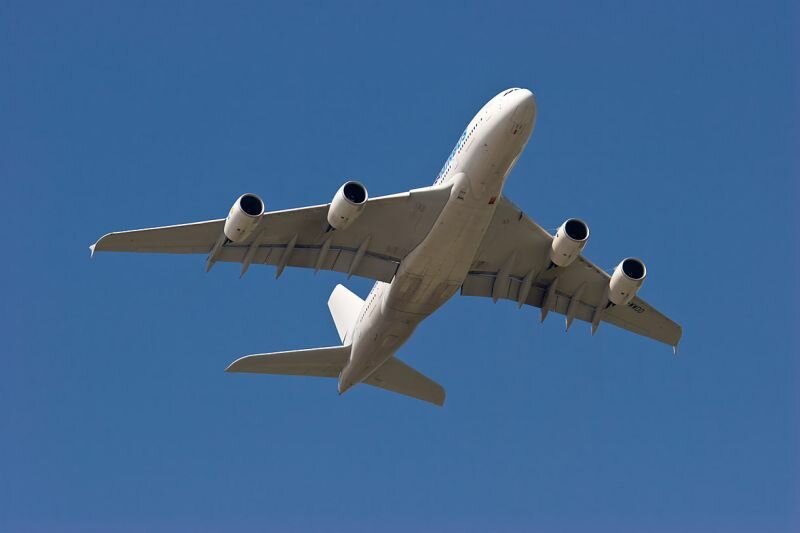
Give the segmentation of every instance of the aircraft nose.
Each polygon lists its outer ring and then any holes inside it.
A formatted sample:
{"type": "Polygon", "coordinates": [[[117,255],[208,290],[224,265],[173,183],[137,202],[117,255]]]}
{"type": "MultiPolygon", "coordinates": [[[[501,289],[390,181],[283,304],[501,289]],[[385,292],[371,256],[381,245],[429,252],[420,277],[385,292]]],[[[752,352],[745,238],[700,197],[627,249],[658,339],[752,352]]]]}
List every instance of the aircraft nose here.
{"type": "Polygon", "coordinates": [[[517,104],[516,105],[517,109],[533,117],[536,111],[536,103],[534,94],[529,89],[521,89],[515,92],[515,96],[517,100],[517,104]]]}
{"type": "Polygon", "coordinates": [[[536,105],[535,98],[532,92],[526,89],[518,89],[509,95],[513,100],[513,107],[510,113],[510,126],[512,135],[517,135],[521,138],[527,139],[532,131],[535,122],[536,114],[536,105]]]}
{"type": "Polygon", "coordinates": [[[533,93],[528,89],[524,88],[520,88],[515,91],[515,97],[522,101],[531,101],[534,97],[533,93]]]}

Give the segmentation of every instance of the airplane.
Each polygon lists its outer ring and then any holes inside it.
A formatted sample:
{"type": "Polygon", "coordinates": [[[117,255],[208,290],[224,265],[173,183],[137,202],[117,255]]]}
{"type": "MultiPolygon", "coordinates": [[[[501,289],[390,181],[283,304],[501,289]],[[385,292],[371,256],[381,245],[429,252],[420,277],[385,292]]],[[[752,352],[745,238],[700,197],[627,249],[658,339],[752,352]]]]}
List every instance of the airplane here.
{"type": "Polygon", "coordinates": [[[347,181],[338,189],[329,204],[268,212],[258,194],[244,193],[235,202],[224,219],[106,234],[90,247],[91,254],[102,251],[190,254],[207,254],[206,271],[219,261],[241,263],[240,278],[252,264],[275,265],[277,279],[287,266],[340,272],[376,281],[364,300],[339,283],[330,295],[328,304],[341,344],[329,347],[250,355],[235,360],[226,371],[337,378],[339,395],[361,382],[441,406],[445,399],[445,388],[394,356],[420,323],[457,293],[541,308],[541,322],[552,312],[564,315],[568,331],[575,319],[590,323],[593,336],[603,321],[677,348],[683,329],[636,295],[646,278],[646,264],[634,257],[623,258],[610,275],[581,255],[590,235],[586,222],[576,218],[568,219],[551,235],[502,194],[504,183],[520,157],[534,129],[538,109],[532,91],[511,87],[490,99],[470,121],[431,186],[369,199],[366,187],[358,181],[347,181]]]}

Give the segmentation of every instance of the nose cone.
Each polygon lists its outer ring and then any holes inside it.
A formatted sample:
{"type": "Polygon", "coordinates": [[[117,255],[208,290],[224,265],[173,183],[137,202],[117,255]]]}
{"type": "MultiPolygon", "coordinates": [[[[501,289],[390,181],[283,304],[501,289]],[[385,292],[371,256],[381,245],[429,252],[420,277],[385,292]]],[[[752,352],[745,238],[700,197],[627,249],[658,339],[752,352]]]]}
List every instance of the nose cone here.
{"type": "Polygon", "coordinates": [[[495,96],[493,100],[500,104],[502,108],[509,107],[515,107],[519,105],[532,106],[535,108],[535,98],[533,94],[530,90],[523,88],[512,88],[504,91],[495,96]]]}
{"type": "Polygon", "coordinates": [[[515,99],[519,101],[530,100],[534,98],[533,93],[529,90],[525,88],[514,88],[508,95],[508,97],[515,99]]]}
{"type": "Polygon", "coordinates": [[[523,143],[527,142],[534,128],[536,116],[536,105],[534,96],[532,92],[526,89],[514,89],[513,91],[504,96],[505,101],[503,106],[504,110],[508,110],[504,114],[507,118],[504,128],[508,128],[507,130],[509,135],[523,143]]]}
{"type": "Polygon", "coordinates": [[[527,89],[519,89],[508,95],[514,98],[516,111],[515,114],[524,120],[525,122],[532,123],[536,115],[536,102],[533,93],[527,89]]]}

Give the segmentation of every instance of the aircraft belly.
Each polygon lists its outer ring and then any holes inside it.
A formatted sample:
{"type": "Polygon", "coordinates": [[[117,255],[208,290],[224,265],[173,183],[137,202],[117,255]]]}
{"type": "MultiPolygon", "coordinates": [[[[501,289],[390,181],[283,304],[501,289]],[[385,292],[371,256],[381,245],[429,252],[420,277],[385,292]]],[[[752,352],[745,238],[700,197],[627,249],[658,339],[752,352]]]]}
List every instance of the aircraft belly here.
{"type": "Polygon", "coordinates": [[[457,197],[451,199],[428,236],[401,264],[390,290],[388,306],[394,310],[428,316],[457,292],[467,273],[494,212],[494,205],[482,202],[478,204],[468,193],[463,200],[457,197]]]}
{"type": "Polygon", "coordinates": [[[382,305],[375,308],[381,311],[370,315],[357,325],[357,331],[352,345],[350,360],[340,376],[341,385],[340,390],[345,390],[351,386],[365,380],[393,355],[412,334],[422,318],[408,314],[393,312],[385,312],[382,305]]]}
{"type": "Polygon", "coordinates": [[[470,144],[458,160],[454,159],[454,166],[458,168],[451,178],[451,196],[428,235],[401,263],[392,283],[382,287],[380,313],[368,316],[359,326],[351,354],[351,360],[342,377],[347,385],[365,380],[393,355],[411,335],[418,324],[447,301],[458,291],[466,276],[495,211],[495,199],[500,195],[505,178],[522,147],[508,142],[500,131],[470,144]]]}

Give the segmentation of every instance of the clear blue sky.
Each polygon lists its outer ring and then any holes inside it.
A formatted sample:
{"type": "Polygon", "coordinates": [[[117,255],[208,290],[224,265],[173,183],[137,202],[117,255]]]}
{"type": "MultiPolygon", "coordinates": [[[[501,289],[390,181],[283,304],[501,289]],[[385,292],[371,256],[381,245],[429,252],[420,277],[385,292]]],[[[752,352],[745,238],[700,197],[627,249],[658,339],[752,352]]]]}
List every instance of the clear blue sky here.
{"type": "Polygon", "coordinates": [[[281,5],[263,3],[103,2],[38,3],[4,0],[0,5],[0,203],[6,226],[1,274],[3,370],[0,374],[0,530],[9,531],[370,531],[789,531],[800,527],[798,280],[798,11],[792,2],[712,3],[492,3],[281,5]],[[538,127],[504,192],[548,229],[574,215],[589,221],[593,235],[586,254],[604,268],[631,254],[645,258],[650,274],[641,294],[684,326],[681,352],[606,326],[593,339],[582,322],[567,335],[557,314],[539,326],[537,310],[458,296],[423,324],[400,355],[447,388],[444,409],[362,386],[338,398],[333,380],[224,374],[227,363],[244,354],[333,344],[338,341],[325,301],[338,281],[365,296],[369,281],[289,270],[276,282],[272,267],[255,267],[240,281],[236,265],[222,264],[204,274],[204,258],[107,254],[90,261],[87,246],[109,231],[222,217],[241,192],[259,192],[272,210],[326,202],[346,177],[364,180],[373,196],[431,184],[466,123],[487,99],[510,85],[533,89],[539,105],[538,127]]]}

